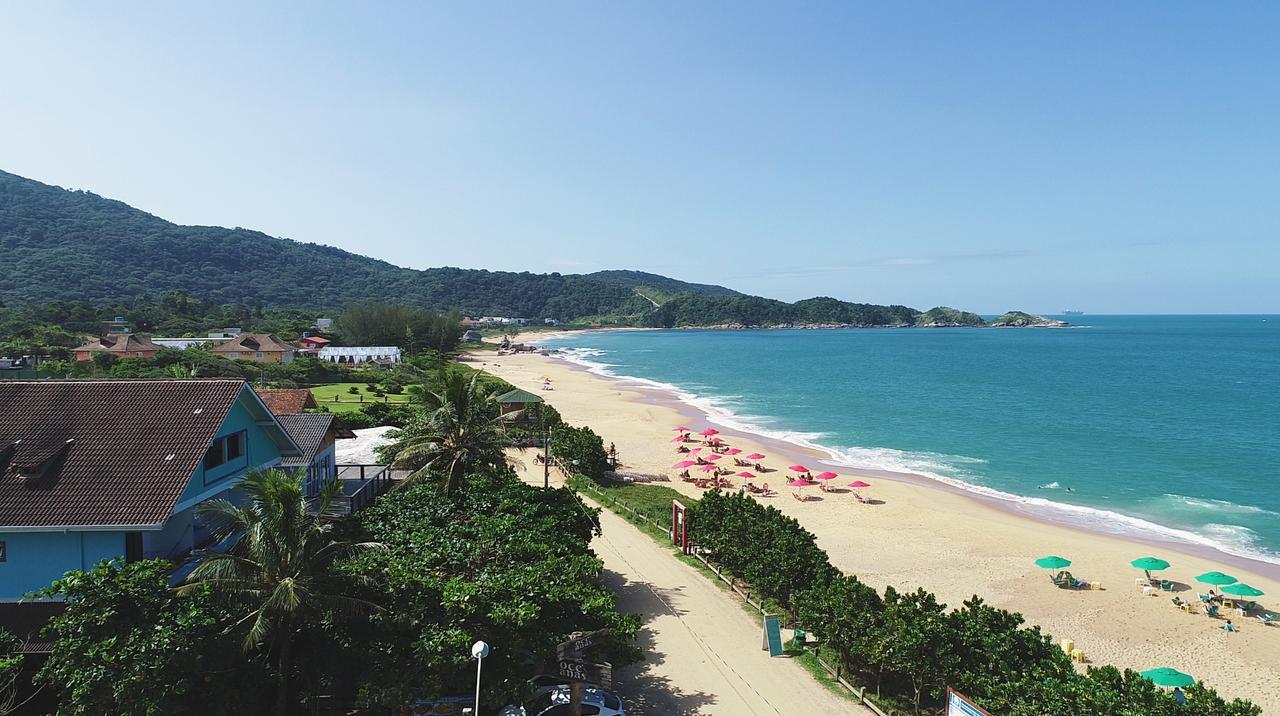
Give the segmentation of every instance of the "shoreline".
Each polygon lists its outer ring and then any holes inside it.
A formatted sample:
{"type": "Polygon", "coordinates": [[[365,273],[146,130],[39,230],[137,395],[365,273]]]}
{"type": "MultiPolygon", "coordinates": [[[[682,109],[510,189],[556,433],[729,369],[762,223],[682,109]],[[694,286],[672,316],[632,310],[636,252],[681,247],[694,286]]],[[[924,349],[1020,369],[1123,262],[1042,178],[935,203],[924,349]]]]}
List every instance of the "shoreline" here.
{"type": "MultiPolygon", "coordinates": [[[[1215,561],[1271,579],[1280,580],[1280,562],[1232,551],[1230,547],[1184,529],[1167,527],[1133,515],[1039,497],[1020,495],[936,475],[849,463],[837,456],[837,450],[814,442],[771,434],[767,429],[741,422],[738,416],[726,410],[719,416],[709,399],[697,396],[675,385],[640,377],[609,373],[606,366],[561,353],[546,356],[572,369],[629,388],[653,393],[652,399],[687,416],[691,420],[699,420],[770,445],[775,451],[821,461],[824,467],[868,477],[874,477],[962,496],[1001,512],[1087,534],[1132,542],[1193,557],[1215,561]],[[1119,521],[1126,524],[1108,528],[1106,521],[1119,521]],[[1088,518],[1081,524],[1080,516],[1088,518]]],[[[581,333],[567,332],[537,335],[528,342],[535,345],[541,341],[581,333]]],[[[622,330],[660,330],[640,328],[601,328],[590,332],[622,330]]]]}
{"type": "MultiPolygon", "coordinates": [[[[1072,639],[1092,663],[1137,670],[1169,665],[1195,675],[1227,696],[1249,698],[1268,712],[1280,708],[1280,632],[1249,617],[1227,614],[1241,626],[1238,634],[1224,634],[1219,620],[1185,614],[1169,604],[1171,596],[1195,599],[1196,592],[1208,590],[1191,577],[1220,568],[1263,590],[1262,607],[1274,608],[1280,585],[1269,565],[1220,554],[1206,547],[1093,531],[1083,525],[1055,520],[923,476],[834,465],[840,487],[855,477],[874,478],[865,494],[874,504],[859,505],[844,488],[825,493],[810,489],[811,501],[792,501],[783,470],[758,475],[755,483],[768,482],[781,494],[760,500],[795,518],[815,535],[835,566],[879,590],[887,586],[913,591],[921,586],[955,608],[975,594],[992,606],[1017,612],[1057,640],[1072,639]],[[1174,565],[1159,576],[1175,581],[1174,593],[1155,592],[1156,599],[1144,598],[1134,581],[1143,574],[1129,565],[1130,560],[1154,552],[1174,565]],[[1032,562],[1049,553],[1071,558],[1075,576],[1102,584],[1098,590],[1060,590],[1032,562]]],[[[526,390],[539,391],[545,375],[553,378],[553,390],[542,394],[570,424],[590,426],[607,444],[616,442],[626,474],[666,476],[662,484],[695,498],[703,492],[690,484],[670,479],[674,459],[671,425],[708,426],[717,417],[653,382],[601,375],[560,356],[469,354],[469,363],[526,390]]],[[[826,463],[827,453],[785,440],[717,424],[722,437],[736,447],[768,454],[765,465],[779,469],[793,461],[826,463]]]]}

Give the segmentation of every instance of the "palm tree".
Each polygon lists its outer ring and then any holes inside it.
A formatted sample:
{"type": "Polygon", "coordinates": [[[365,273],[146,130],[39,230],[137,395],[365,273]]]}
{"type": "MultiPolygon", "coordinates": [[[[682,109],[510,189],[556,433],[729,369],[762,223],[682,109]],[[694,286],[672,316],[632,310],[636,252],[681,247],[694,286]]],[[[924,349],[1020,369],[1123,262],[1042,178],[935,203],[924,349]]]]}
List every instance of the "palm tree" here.
{"type": "Polygon", "coordinates": [[[391,458],[393,467],[415,470],[402,484],[409,484],[430,472],[442,476],[445,495],[453,495],[457,490],[465,474],[482,469],[504,467],[510,462],[502,450],[512,444],[502,429],[497,407],[492,400],[477,384],[478,372],[469,378],[459,370],[444,373],[441,390],[432,392],[416,386],[410,389],[412,399],[425,405],[427,412],[399,431],[395,442],[383,448],[381,454],[391,458]]]}
{"type": "Polygon", "coordinates": [[[334,503],[342,488],[336,480],[327,484],[313,506],[304,495],[302,477],[272,469],[250,472],[239,485],[250,498],[243,507],[226,500],[212,500],[201,505],[197,512],[208,519],[219,541],[239,535],[239,542],[227,552],[209,554],[178,591],[191,591],[208,584],[215,593],[243,602],[250,610],[229,631],[248,625],[243,645],[247,652],[272,642],[276,651],[279,672],[276,712],[283,715],[289,711],[289,682],[292,665],[291,647],[296,630],[318,615],[330,611],[345,614],[366,613],[379,608],[374,604],[342,593],[330,568],[336,558],[366,550],[383,548],[380,543],[350,543],[336,540],[332,532],[339,512],[334,503]]]}

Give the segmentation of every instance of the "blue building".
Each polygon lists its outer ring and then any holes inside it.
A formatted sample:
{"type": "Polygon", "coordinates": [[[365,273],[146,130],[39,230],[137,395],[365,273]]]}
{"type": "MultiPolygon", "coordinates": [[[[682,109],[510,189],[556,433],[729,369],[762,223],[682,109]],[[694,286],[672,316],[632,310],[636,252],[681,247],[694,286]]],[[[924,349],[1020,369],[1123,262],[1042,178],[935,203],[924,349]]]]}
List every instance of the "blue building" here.
{"type": "Polygon", "coordinates": [[[281,469],[292,471],[301,471],[304,475],[304,491],[308,498],[317,497],[324,485],[337,479],[338,469],[336,461],[336,439],[355,438],[355,434],[334,415],[329,413],[276,414],[277,419],[303,453],[299,456],[283,458],[281,469]]]}
{"type": "Polygon", "coordinates": [[[195,548],[207,546],[212,534],[194,511],[204,501],[234,496],[233,487],[250,470],[281,466],[286,461],[313,460],[323,447],[307,455],[246,383],[238,379],[143,381],[0,381],[0,602],[18,600],[71,570],[88,569],[103,559],[165,558],[179,562],[195,548]]]}

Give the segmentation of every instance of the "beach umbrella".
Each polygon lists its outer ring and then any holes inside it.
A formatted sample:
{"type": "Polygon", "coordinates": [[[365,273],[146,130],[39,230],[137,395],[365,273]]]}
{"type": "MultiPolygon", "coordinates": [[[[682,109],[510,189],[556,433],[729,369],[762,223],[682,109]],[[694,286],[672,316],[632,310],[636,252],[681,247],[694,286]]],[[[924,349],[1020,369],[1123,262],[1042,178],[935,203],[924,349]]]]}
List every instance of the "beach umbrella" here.
{"type": "Polygon", "coordinates": [[[753,473],[744,471],[737,474],[737,476],[749,479],[753,479],[756,477],[753,473]]]}
{"type": "Polygon", "coordinates": [[[1160,686],[1173,687],[1185,687],[1195,684],[1195,679],[1191,675],[1184,673],[1170,667],[1162,667],[1140,672],[1141,676],[1160,686]]]}
{"type": "Polygon", "coordinates": [[[746,456],[746,459],[754,460],[758,460],[765,459],[767,456],[763,454],[758,453],[752,453],[746,456]]]}
{"type": "Polygon", "coordinates": [[[808,468],[802,465],[793,465],[788,468],[789,470],[801,473],[807,473],[811,471],[808,468]]]}
{"type": "Polygon", "coordinates": [[[698,468],[704,472],[710,472],[718,469],[716,465],[712,464],[708,464],[698,468]]]}
{"type": "Polygon", "coordinates": [[[852,488],[861,488],[870,487],[870,484],[860,480],[853,481],[848,486],[852,488]]]}
{"type": "Polygon", "coordinates": [[[678,435],[669,442],[680,443],[687,442],[688,438],[683,435],[678,435]]]}
{"type": "Polygon", "coordinates": [[[798,487],[805,487],[810,486],[813,484],[807,480],[801,479],[795,479],[787,483],[789,486],[798,487]]]}
{"type": "Polygon", "coordinates": [[[685,460],[676,463],[671,467],[674,469],[681,469],[691,467],[699,464],[694,461],[685,460]]]}
{"type": "Polygon", "coordinates": [[[741,449],[735,448],[727,449],[724,454],[728,455],[735,456],[743,452],[741,449]]]}
{"type": "Polygon", "coordinates": [[[703,436],[713,436],[719,434],[718,430],[713,428],[709,428],[705,430],[698,433],[703,436]]]}
{"type": "Polygon", "coordinates": [[[1056,571],[1071,565],[1071,561],[1058,556],[1048,556],[1036,560],[1035,564],[1039,567],[1056,571]]]}
{"type": "Polygon", "coordinates": [[[715,460],[719,460],[723,458],[723,455],[715,454],[710,454],[704,459],[713,461],[715,460]]]}
{"type": "Polygon", "coordinates": [[[1230,594],[1235,596],[1248,597],[1256,597],[1264,595],[1263,591],[1244,583],[1234,583],[1222,587],[1221,591],[1225,594],[1230,594]]]}
{"type": "Polygon", "coordinates": [[[714,437],[707,441],[714,445],[718,445],[724,443],[722,439],[718,437],[714,437]]]}
{"type": "Polygon", "coordinates": [[[703,448],[702,447],[698,447],[690,450],[690,454],[696,453],[700,452],[703,448]]]}
{"type": "Polygon", "coordinates": [[[819,474],[815,476],[815,479],[822,480],[830,480],[838,477],[839,476],[835,473],[827,471],[819,474]]]}
{"type": "Polygon", "coordinates": [[[691,430],[690,428],[683,426],[678,426],[672,429],[673,431],[686,432],[690,432],[691,430]]]}
{"type": "Polygon", "coordinates": [[[1219,572],[1214,571],[1202,574],[1195,577],[1196,581],[1207,584],[1218,586],[1227,585],[1238,581],[1235,577],[1219,572]]]}
{"type": "Polygon", "coordinates": [[[1157,571],[1167,569],[1170,565],[1167,561],[1154,557],[1145,557],[1136,559],[1131,562],[1131,566],[1143,570],[1148,580],[1152,579],[1150,571],[1157,571]]]}

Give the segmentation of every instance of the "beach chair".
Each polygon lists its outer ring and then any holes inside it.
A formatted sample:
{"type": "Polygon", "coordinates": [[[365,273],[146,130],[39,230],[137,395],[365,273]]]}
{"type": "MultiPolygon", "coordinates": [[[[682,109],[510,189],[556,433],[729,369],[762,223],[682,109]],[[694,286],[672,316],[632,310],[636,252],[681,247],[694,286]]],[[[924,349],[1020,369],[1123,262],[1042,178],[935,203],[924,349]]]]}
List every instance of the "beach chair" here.
{"type": "Polygon", "coordinates": [[[1208,604],[1205,608],[1205,615],[1211,618],[1217,618],[1219,615],[1219,606],[1215,604],[1208,604]]]}
{"type": "Polygon", "coordinates": [[[1173,592],[1173,584],[1170,580],[1166,580],[1162,579],[1160,582],[1160,588],[1162,591],[1173,592]]]}
{"type": "Polygon", "coordinates": [[[800,502],[806,502],[808,498],[807,495],[804,495],[798,492],[794,492],[790,494],[792,494],[793,498],[800,502]]]}
{"type": "Polygon", "coordinates": [[[1273,613],[1266,613],[1262,614],[1255,615],[1256,620],[1257,619],[1265,625],[1269,625],[1273,623],[1277,620],[1277,615],[1273,613]]]}
{"type": "Polygon", "coordinates": [[[1249,602],[1238,605],[1238,608],[1243,611],[1248,612],[1255,610],[1259,607],[1258,603],[1255,601],[1249,601],[1249,602]]]}

